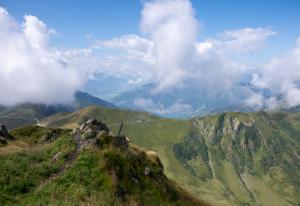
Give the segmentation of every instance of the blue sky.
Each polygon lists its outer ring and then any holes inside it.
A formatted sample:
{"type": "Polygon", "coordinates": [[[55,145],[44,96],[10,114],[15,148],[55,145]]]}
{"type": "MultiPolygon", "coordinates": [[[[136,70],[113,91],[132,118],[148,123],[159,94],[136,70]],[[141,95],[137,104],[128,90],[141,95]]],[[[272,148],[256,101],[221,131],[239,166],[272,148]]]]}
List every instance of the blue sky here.
{"type": "MultiPolygon", "coordinates": [[[[120,36],[124,34],[139,33],[139,29],[140,13],[142,9],[142,4],[140,0],[102,0],[98,1],[46,0],[40,1],[36,0],[1,0],[0,5],[4,7],[15,17],[21,22],[24,14],[30,14],[36,16],[47,24],[50,28],[54,28],[61,34],[53,40],[56,45],[67,48],[81,48],[89,46],[90,42],[85,38],[89,33],[96,39],[107,39],[120,36]]],[[[277,36],[270,39],[271,48],[268,52],[277,54],[283,50],[291,47],[300,33],[300,0],[192,0],[193,6],[196,11],[196,15],[202,26],[201,32],[198,38],[201,39],[215,35],[229,29],[235,29],[247,27],[268,27],[279,33],[277,36]]]]}

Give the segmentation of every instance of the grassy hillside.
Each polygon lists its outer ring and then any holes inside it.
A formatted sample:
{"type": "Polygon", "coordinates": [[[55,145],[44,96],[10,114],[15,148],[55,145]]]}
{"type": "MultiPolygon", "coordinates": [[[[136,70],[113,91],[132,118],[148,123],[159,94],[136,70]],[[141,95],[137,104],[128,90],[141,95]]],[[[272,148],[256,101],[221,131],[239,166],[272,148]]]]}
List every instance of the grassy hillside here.
{"type": "Polygon", "coordinates": [[[54,114],[61,112],[73,112],[84,107],[92,105],[103,106],[107,108],[115,108],[117,107],[110,103],[98,98],[83,92],[79,91],[75,93],[74,101],[68,105],[52,105],[40,104],[26,103],[8,107],[0,105],[0,124],[6,125],[8,129],[13,129],[21,126],[33,124],[37,123],[41,119],[54,114]]]}
{"type": "Polygon", "coordinates": [[[42,120],[39,124],[49,127],[59,127],[70,128],[74,129],[84,122],[91,118],[98,118],[107,123],[111,127],[119,126],[123,122],[127,124],[132,124],[134,125],[143,122],[148,122],[153,120],[158,119],[158,117],[146,112],[138,112],[130,110],[125,110],[115,109],[98,106],[90,106],[73,113],[59,113],[48,117],[42,120]]]}
{"type": "Polygon", "coordinates": [[[295,205],[300,202],[298,194],[300,185],[298,181],[300,176],[299,172],[300,152],[299,154],[300,119],[299,115],[290,113],[267,113],[263,112],[253,113],[226,113],[184,121],[160,118],[143,113],[118,110],[108,110],[101,108],[89,107],[76,113],[66,115],[59,115],[48,118],[42,123],[53,126],[73,127],[89,116],[96,117],[110,123],[114,132],[118,130],[119,122],[125,122],[123,133],[130,137],[134,143],[146,148],[155,150],[161,158],[166,173],[168,177],[178,182],[190,191],[213,204],[220,205],[295,205]]]}
{"type": "Polygon", "coordinates": [[[206,182],[217,181],[223,188],[223,195],[238,205],[297,205],[300,201],[298,193],[300,192],[300,160],[299,156],[300,140],[300,123],[298,114],[257,112],[259,113],[225,113],[193,120],[198,130],[198,134],[187,137],[180,143],[175,144],[173,151],[175,155],[188,170],[194,175],[206,182]],[[189,142],[198,142],[196,147],[189,142]]]}
{"type": "Polygon", "coordinates": [[[93,126],[73,132],[66,129],[49,129],[37,126],[26,126],[12,131],[11,134],[17,139],[9,141],[7,145],[0,147],[0,199],[1,205],[125,205],[192,205],[206,206],[207,204],[194,198],[188,193],[166,177],[163,172],[163,168],[159,159],[153,152],[143,150],[133,145],[123,147],[112,134],[108,134],[104,130],[100,131],[93,126]]]}
{"type": "Polygon", "coordinates": [[[34,104],[26,103],[28,104],[23,104],[11,107],[0,107],[0,123],[6,125],[8,129],[12,129],[17,127],[26,125],[35,124],[38,120],[50,115],[52,115],[56,113],[64,111],[68,111],[71,110],[67,107],[63,106],[49,106],[41,104],[34,104]]]}

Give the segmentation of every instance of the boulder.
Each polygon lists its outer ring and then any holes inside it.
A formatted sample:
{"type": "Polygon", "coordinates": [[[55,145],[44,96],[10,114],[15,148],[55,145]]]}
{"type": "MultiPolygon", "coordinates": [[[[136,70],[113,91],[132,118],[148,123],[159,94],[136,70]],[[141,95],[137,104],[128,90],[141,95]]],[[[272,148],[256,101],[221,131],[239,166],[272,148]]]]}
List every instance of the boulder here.
{"type": "Polygon", "coordinates": [[[98,119],[90,119],[88,120],[82,124],[80,125],[79,129],[81,132],[85,132],[86,130],[91,131],[89,130],[93,130],[94,133],[97,133],[104,130],[105,131],[108,133],[109,133],[109,130],[106,124],[102,123],[103,122],[96,120],[98,119]]]}
{"type": "Polygon", "coordinates": [[[124,149],[128,149],[129,145],[129,139],[123,135],[119,135],[121,136],[116,136],[114,139],[114,145],[119,148],[124,149]]]}
{"type": "Polygon", "coordinates": [[[8,133],[6,126],[1,124],[0,127],[0,137],[4,138],[2,139],[10,140],[14,140],[15,138],[11,135],[8,133]]]}
{"type": "Polygon", "coordinates": [[[144,175],[147,176],[149,175],[151,171],[149,167],[145,167],[144,171],[144,175]]]}

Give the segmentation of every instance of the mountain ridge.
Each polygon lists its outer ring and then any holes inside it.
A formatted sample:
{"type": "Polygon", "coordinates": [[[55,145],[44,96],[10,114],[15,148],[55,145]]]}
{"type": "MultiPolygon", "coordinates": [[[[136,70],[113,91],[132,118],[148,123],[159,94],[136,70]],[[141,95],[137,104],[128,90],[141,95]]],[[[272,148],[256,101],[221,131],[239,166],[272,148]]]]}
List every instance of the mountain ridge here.
{"type": "Polygon", "coordinates": [[[3,187],[0,188],[0,201],[5,205],[87,205],[171,205],[184,205],[207,206],[210,205],[194,197],[166,177],[163,172],[163,167],[155,152],[145,150],[131,144],[128,138],[122,135],[115,136],[103,122],[95,119],[90,119],[73,131],[68,129],[46,128],[38,126],[27,126],[12,130],[11,133],[16,139],[8,141],[7,145],[0,148],[0,167],[1,175],[0,182],[3,187]]]}
{"type": "Polygon", "coordinates": [[[65,128],[73,127],[89,116],[107,119],[113,130],[117,132],[121,122],[124,122],[124,133],[131,138],[133,143],[145,148],[156,151],[161,158],[166,174],[170,179],[178,181],[183,187],[195,195],[200,194],[203,199],[214,205],[271,205],[291,205],[298,204],[297,192],[300,184],[295,179],[299,179],[299,154],[300,142],[298,136],[300,136],[300,113],[274,112],[252,112],[248,113],[236,112],[221,113],[204,117],[199,117],[186,120],[165,119],[157,116],[144,116],[136,112],[126,124],[126,120],[130,112],[118,111],[115,116],[112,109],[108,114],[105,108],[89,107],[82,112],[72,113],[67,118],[59,117],[45,119],[45,126],[61,126],[65,128]],[[281,190],[279,185],[285,185],[289,189],[281,190]]]}
{"type": "Polygon", "coordinates": [[[108,108],[116,108],[116,106],[108,102],[101,99],[80,91],[75,93],[75,99],[73,103],[68,105],[61,105],[59,104],[55,105],[51,105],[31,103],[25,103],[9,107],[5,106],[0,106],[0,123],[5,124],[9,130],[20,126],[33,124],[38,123],[39,120],[45,117],[61,112],[72,112],[90,105],[104,106],[108,108]]]}

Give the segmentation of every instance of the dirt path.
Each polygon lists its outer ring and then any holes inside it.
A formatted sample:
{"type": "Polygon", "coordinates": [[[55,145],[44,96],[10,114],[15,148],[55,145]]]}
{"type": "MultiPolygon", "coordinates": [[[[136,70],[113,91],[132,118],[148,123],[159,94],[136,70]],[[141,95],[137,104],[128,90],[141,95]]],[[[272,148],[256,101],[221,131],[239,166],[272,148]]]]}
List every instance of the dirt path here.
{"type": "Polygon", "coordinates": [[[69,159],[62,165],[56,173],[54,173],[39,186],[40,188],[45,185],[47,184],[54,179],[59,176],[67,169],[72,165],[77,158],[80,152],[81,149],[82,151],[82,145],[81,136],[79,132],[76,132],[73,137],[73,139],[75,143],[76,147],[75,151],[73,151],[70,155],[69,159]]]}

